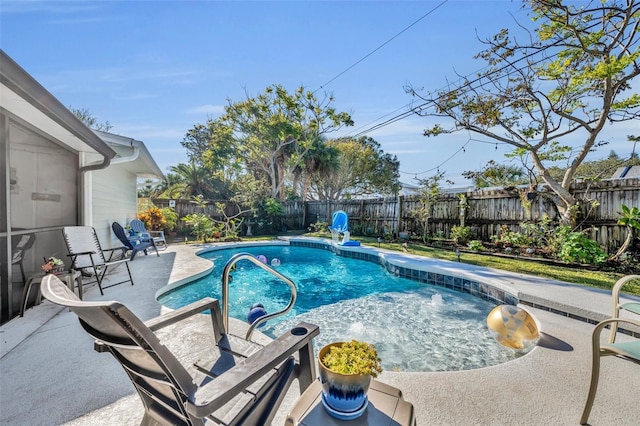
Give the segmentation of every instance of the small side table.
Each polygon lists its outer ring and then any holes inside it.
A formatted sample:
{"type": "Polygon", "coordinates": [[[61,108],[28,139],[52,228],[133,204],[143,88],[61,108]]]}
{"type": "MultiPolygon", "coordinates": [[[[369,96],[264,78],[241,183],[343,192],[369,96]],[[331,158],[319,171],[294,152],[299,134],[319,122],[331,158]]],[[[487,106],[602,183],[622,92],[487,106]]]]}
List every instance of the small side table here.
{"type": "MultiPolygon", "coordinates": [[[[42,279],[47,275],[41,273],[32,276],[27,279],[23,292],[20,316],[23,317],[31,290],[32,286],[37,285],[37,294],[35,304],[38,305],[41,301],[41,292],[40,287],[42,279]]],[[[56,274],[62,281],[66,282],[67,285],[73,292],[76,285],[78,289],[78,297],[82,300],[83,296],[82,275],[80,271],[73,270],[73,271],[56,274]]]]}
{"type": "Polygon", "coordinates": [[[402,398],[402,392],[398,389],[372,379],[368,394],[369,404],[364,413],[357,419],[345,421],[334,418],[325,409],[321,401],[322,386],[317,379],[299,398],[285,422],[285,426],[367,426],[371,425],[382,426],[390,425],[415,426],[416,422],[413,405],[402,398]]]}

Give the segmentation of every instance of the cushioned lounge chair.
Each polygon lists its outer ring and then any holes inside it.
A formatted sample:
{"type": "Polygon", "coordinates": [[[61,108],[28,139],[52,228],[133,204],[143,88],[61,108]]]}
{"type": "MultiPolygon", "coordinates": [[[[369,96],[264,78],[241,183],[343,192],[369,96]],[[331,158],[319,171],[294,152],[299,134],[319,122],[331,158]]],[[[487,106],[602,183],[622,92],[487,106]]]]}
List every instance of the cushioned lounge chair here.
{"type": "Polygon", "coordinates": [[[127,252],[131,250],[130,259],[133,260],[138,252],[142,251],[146,256],[148,253],[148,249],[154,249],[158,257],[160,255],[153,239],[149,238],[145,239],[138,237],[129,237],[122,226],[118,222],[113,222],[112,229],[114,233],[126,249],[127,252]]]}
{"type": "Polygon", "coordinates": [[[580,422],[583,425],[587,423],[592,408],[596,393],[599,379],[600,369],[600,358],[604,356],[614,356],[635,362],[640,364],[640,339],[628,340],[621,342],[616,342],[617,331],[620,324],[624,325],[628,328],[636,327],[635,331],[640,333],[640,303],[634,302],[630,302],[620,303],[620,291],[625,284],[632,280],[640,280],[640,275],[629,275],[622,278],[616,282],[612,290],[613,304],[613,314],[612,318],[602,321],[596,325],[592,335],[592,366],[590,386],[587,399],[580,422]],[[610,326],[610,334],[607,343],[601,343],[601,333],[606,326],[610,326]],[[626,311],[639,316],[636,318],[620,318],[620,311],[626,311]]]}
{"type": "Polygon", "coordinates": [[[106,249],[102,249],[94,228],[90,226],[73,226],[69,227],[64,227],[62,231],[68,251],[68,255],[71,259],[71,269],[80,271],[84,275],[95,275],[101,294],[104,294],[103,289],[127,282],[133,282],[128,263],[129,260],[124,258],[126,251],[126,247],[121,247],[106,249]],[[103,280],[108,271],[114,267],[124,264],[126,268],[128,276],[128,280],[111,283],[107,286],[103,286],[103,280]]]}
{"type": "Polygon", "coordinates": [[[95,340],[95,351],[110,352],[122,365],[140,396],[145,412],[141,425],[270,425],[274,416],[294,378],[298,379],[301,393],[315,380],[315,360],[313,354],[312,339],[319,334],[319,327],[303,322],[264,347],[226,333],[217,299],[206,298],[185,307],[143,322],[123,305],[117,302],[82,302],[56,277],[51,275],[43,278],[42,293],[51,302],[68,307],[77,314],[83,327],[95,340]],[[174,324],[179,324],[165,332],[172,335],[180,334],[180,350],[195,360],[185,364],[168,349],[169,345],[160,340],[156,332],[174,324]],[[192,316],[208,310],[207,328],[194,328],[195,337],[184,332],[194,325],[192,316]],[[200,331],[205,332],[212,345],[201,357],[194,357],[192,346],[205,340],[200,331]]]}
{"type": "Polygon", "coordinates": [[[166,240],[164,235],[164,231],[147,231],[145,225],[142,221],[138,219],[134,219],[128,224],[134,232],[135,236],[140,238],[144,241],[148,241],[152,239],[156,247],[163,247],[165,250],[167,247],[166,240]]]}

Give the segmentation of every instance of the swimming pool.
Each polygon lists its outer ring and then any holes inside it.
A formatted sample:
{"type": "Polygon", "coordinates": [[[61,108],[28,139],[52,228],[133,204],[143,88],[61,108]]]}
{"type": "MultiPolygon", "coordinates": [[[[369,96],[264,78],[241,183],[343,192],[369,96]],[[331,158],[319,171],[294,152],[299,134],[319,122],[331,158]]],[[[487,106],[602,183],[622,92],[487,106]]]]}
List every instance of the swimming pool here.
{"type": "MultiPolygon", "coordinates": [[[[259,330],[273,338],[302,320],[319,325],[321,333],[315,340],[316,351],[322,346],[330,342],[354,338],[377,344],[384,369],[399,371],[444,371],[472,369],[503,363],[521,355],[498,344],[486,328],[486,317],[495,304],[472,295],[395,276],[377,264],[337,255],[330,251],[313,248],[276,245],[215,250],[201,254],[214,262],[214,270],[210,275],[164,294],[159,299],[160,303],[171,308],[177,308],[207,296],[221,298],[221,280],[223,264],[234,254],[242,252],[265,256],[270,261],[275,258],[281,260],[277,270],[294,281],[298,289],[298,298],[292,310],[285,316],[271,321],[259,330]]],[[[291,294],[286,284],[247,261],[239,261],[229,288],[229,315],[245,321],[250,305],[261,302],[269,313],[285,308],[291,294]]]]}

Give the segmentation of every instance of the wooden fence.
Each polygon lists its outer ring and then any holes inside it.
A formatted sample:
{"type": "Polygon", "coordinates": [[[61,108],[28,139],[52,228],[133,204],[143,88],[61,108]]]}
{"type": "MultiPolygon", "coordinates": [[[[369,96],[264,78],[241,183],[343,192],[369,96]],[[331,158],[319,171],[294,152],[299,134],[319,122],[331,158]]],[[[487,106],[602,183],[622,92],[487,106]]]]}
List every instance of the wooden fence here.
{"type": "MultiPolygon", "coordinates": [[[[529,195],[522,189],[506,190],[502,189],[484,190],[463,193],[466,197],[467,208],[461,210],[459,194],[445,194],[434,203],[428,224],[427,235],[448,238],[452,226],[462,224],[471,227],[478,240],[489,241],[491,236],[497,234],[503,225],[514,231],[519,231],[521,222],[538,221],[546,214],[552,221],[557,221],[558,213],[553,202],[555,195],[543,187],[539,192],[533,192],[529,195]]],[[[397,236],[400,231],[422,235],[422,226],[415,216],[415,212],[421,205],[417,196],[401,196],[397,197],[355,200],[292,202],[286,202],[284,222],[288,229],[305,229],[317,222],[330,223],[332,212],[343,209],[349,216],[349,227],[354,235],[382,236],[386,234],[397,236]]],[[[582,201],[579,215],[580,229],[589,231],[589,235],[610,253],[618,249],[626,236],[626,230],[617,224],[622,205],[640,207],[640,178],[630,178],[603,181],[594,183],[574,183],[570,191],[582,201]],[[598,201],[598,205],[593,207],[589,201],[598,201]]],[[[176,211],[180,217],[195,212],[203,212],[219,219],[223,217],[211,203],[204,210],[193,203],[183,200],[176,200],[176,211]]],[[[227,216],[238,213],[237,206],[229,202],[226,206],[227,216]]],[[[153,203],[160,207],[168,207],[168,200],[154,199],[153,203]]]]}

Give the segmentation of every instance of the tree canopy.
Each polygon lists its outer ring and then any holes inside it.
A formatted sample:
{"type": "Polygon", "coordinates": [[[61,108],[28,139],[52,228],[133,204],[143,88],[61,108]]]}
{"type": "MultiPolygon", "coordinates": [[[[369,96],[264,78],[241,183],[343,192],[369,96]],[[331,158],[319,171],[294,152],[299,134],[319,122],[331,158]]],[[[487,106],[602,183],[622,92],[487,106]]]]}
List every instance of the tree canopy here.
{"type": "Polygon", "coordinates": [[[578,201],[568,190],[579,167],[590,153],[603,144],[597,139],[606,124],[638,119],[640,115],[640,94],[631,90],[631,81],[640,74],[639,47],[640,4],[639,0],[614,0],[599,2],[572,2],[557,0],[528,0],[523,3],[531,12],[532,19],[537,28],[521,41],[511,35],[512,31],[505,28],[492,38],[482,41],[488,47],[475,57],[488,63],[475,77],[461,77],[460,82],[445,90],[421,95],[416,89],[410,92],[426,101],[423,114],[438,117],[442,122],[425,129],[425,137],[463,130],[474,132],[513,146],[515,155],[527,156],[542,179],[559,199],[557,205],[564,221],[569,224],[574,218],[578,201]],[[564,161],[568,166],[561,178],[556,179],[549,170],[558,161],[564,161]]]}
{"type": "Polygon", "coordinates": [[[330,167],[325,166],[312,176],[311,185],[313,197],[322,200],[337,200],[347,197],[351,198],[359,196],[376,195],[396,195],[400,189],[399,174],[399,162],[396,156],[384,152],[377,141],[369,137],[361,137],[356,139],[344,138],[333,140],[327,142],[327,150],[335,150],[334,164],[330,167]]]}
{"type": "Polygon", "coordinates": [[[345,126],[350,126],[354,123],[347,112],[339,112],[332,106],[334,98],[328,95],[321,99],[317,98],[315,94],[300,87],[290,94],[282,85],[273,85],[266,88],[265,92],[238,102],[228,101],[224,114],[216,120],[211,120],[205,125],[196,125],[187,135],[182,143],[190,152],[190,157],[199,159],[206,166],[214,170],[240,170],[252,174],[255,179],[264,181],[270,190],[270,197],[283,201],[286,197],[286,183],[292,179],[295,170],[302,168],[310,154],[318,144],[322,143],[322,136],[345,126]]]}

